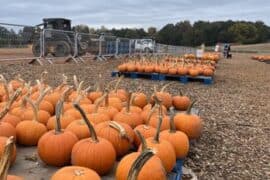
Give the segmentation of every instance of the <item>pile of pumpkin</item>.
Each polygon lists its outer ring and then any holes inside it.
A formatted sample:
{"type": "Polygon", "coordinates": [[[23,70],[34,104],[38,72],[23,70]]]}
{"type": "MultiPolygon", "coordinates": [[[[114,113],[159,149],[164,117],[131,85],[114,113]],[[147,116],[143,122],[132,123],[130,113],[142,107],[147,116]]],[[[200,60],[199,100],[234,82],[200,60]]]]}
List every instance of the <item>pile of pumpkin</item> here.
{"type": "MultiPolygon", "coordinates": [[[[218,62],[216,61],[220,60],[220,53],[206,52],[204,52],[202,57],[199,59],[207,61],[211,61],[218,62]]],[[[186,54],[182,57],[185,59],[191,59],[193,60],[198,58],[193,54],[186,54]]]]}
{"type": "Polygon", "coordinates": [[[116,170],[115,179],[119,180],[148,179],[166,179],[167,173],[171,172],[176,163],[176,160],[185,158],[189,150],[189,139],[196,139],[201,135],[202,123],[200,117],[191,113],[191,109],[194,103],[186,96],[181,95],[173,96],[165,90],[170,84],[165,85],[162,89],[155,91],[148,101],[146,94],[139,90],[132,93],[118,87],[122,77],[110,83],[102,90],[100,83],[97,83],[95,90],[90,91],[90,87],[83,89],[83,81],[79,83],[75,75],[73,87],[67,84],[67,77],[63,74],[63,82],[53,90],[46,82],[47,73],[43,72],[40,80],[33,86],[19,78],[7,82],[3,76],[0,77],[0,158],[0,179],[16,180],[24,178],[8,175],[8,168],[14,164],[16,159],[16,143],[25,146],[37,146],[38,155],[43,162],[51,166],[62,167],[50,179],[55,180],[71,180],[80,176],[84,179],[99,180],[101,176],[108,174],[112,170],[117,158],[121,158],[116,170]],[[175,109],[185,112],[176,113],[175,109]]]}
{"type": "Polygon", "coordinates": [[[129,59],[125,62],[122,64],[118,66],[118,71],[121,72],[130,72],[151,73],[156,73],[182,76],[189,75],[193,77],[200,76],[198,75],[209,76],[213,76],[215,71],[216,63],[215,61],[206,61],[187,59],[187,60],[182,58],[174,57],[166,57],[166,58],[158,60],[148,59],[144,59],[144,58],[140,60],[136,59],[129,59]]]}
{"type": "Polygon", "coordinates": [[[264,61],[270,61],[270,55],[255,55],[251,57],[253,60],[264,61]]]}

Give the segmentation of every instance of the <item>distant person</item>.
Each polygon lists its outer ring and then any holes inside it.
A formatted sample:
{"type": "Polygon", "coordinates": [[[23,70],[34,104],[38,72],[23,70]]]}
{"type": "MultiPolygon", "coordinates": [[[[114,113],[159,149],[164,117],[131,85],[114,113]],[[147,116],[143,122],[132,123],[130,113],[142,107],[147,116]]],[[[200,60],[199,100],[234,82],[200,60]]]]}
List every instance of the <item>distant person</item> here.
{"type": "Polygon", "coordinates": [[[232,55],[230,54],[231,48],[230,44],[225,44],[224,47],[224,52],[223,50],[224,58],[229,59],[227,58],[232,58],[232,55]]]}

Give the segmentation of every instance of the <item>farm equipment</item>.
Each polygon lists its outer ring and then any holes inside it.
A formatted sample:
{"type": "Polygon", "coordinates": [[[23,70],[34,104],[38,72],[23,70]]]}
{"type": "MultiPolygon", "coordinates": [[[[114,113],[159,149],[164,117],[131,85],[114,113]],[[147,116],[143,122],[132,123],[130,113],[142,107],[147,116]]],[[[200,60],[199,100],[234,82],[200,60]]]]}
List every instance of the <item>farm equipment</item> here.
{"type": "MultiPolygon", "coordinates": [[[[71,20],[62,18],[45,18],[44,20],[43,18],[43,23],[36,26],[37,33],[38,32],[42,31],[41,30],[40,26],[43,26],[44,32],[44,37],[43,41],[45,41],[45,43],[43,42],[45,47],[44,48],[45,56],[49,54],[50,54],[55,57],[65,57],[71,55],[73,55],[75,48],[75,38],[77,38],[78,42],[78,55],[82,55],[89,51],[89,47],[91,46],[91,41],[90,37],[84,37],[82,42],[82,37],[75,37],[75,33],[72,31],[71,24],[71,20]]],[[[39,32],[34,38],[32,49],[32,51],[35,56],[39,56],[41,48],[40,49],[40,44],[42,36],[41,37],[39,32]]]]}

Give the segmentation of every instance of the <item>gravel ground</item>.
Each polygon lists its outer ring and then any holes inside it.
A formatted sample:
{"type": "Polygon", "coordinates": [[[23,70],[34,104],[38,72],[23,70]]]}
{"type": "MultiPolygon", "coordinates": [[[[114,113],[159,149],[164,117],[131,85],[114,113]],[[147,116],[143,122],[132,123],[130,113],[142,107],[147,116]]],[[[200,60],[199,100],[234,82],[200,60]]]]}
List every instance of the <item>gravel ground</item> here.
{"type": "MultiPolygon", "coordinates": [[[[176,94],[179,88],[192,98],[197,100],[196,107],[200,109],[200,114],[204,122],[204,129],[202,137],[198,140],[192,143],[191,149],[188,157],[185,162],[185,166],[192,169],[196,174],[199,179],[243,179],[247,180],[252,179],[270,179],[270,102],[270,64],[267,64],[250,60],[249,54],[233,54],[233,60],[220,60],[215,76],[215,84],[208,86],[198,82],[194,82],[184,85],[177,83],[167,88],[170,92],[176,94]]],[[[63,72],[70,77],[75,73],[80,80],[84,80],[88,86],[96,82],[99,73],[102,74],[105,83],[111,80],[110,72],[121,62],[112,60],[105,62],[98,62],[92,61],[84,65],[79,66],[74,64],[59,64],[51,66],[33,66],[21,64],[4,64],[0,65],[0,70],[8,79],[15,76],[19,71],[25,80],[33,80],[39,77],[41,72],[46,69],[49,73],[49,83],[53,86],[60,82],[60,76],[63,72]]],[[[125,79],[121,84],[122,87],[126,87],[131,90],[142,85],[147,94],[152,94],[154,84],[160,86],[165,83],[147,80],[135,80],[125,79]]],[[[188,177],[183,178],[188,180],[188,177]]]]}

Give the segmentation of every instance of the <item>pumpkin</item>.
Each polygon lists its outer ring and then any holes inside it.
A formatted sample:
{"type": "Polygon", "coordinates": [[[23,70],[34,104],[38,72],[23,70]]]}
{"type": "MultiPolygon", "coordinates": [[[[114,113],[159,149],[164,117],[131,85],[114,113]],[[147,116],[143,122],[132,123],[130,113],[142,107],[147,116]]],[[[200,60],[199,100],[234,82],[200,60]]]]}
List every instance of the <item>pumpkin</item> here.
{"type": "Polygon", "coordinates": [[[186,157],[188,153],[189,149],[189,140],[186,134],[180,131],[176,131],[176,130],[173,118],[173,108],[171,108],[170,128],[170,130],[165,130],[160,133],[160,138],[166,140],[171,143],[174,148],[174,149],[176,153],[176,158],[178,159],[182,159],[186,157]]]}
{"type": "Polygon", "coordinates": [[[21,94],[21,90],[19,89],[15,91],[15,92],[7,103],[3,110],[0,113],[0,136],[9,137],[14,136],[14,139],[16,139],[16,131],[15,127],[11,125],[12,124],[6,122],[2,122],[2,118],[8,113],[11,106],[14,102],[19,96],[21,94]]]}
{"type": "Polygon", "coordinates": [[[92,123],[93,122],[95,124],[102,123],[100,122],[110,121],[110,118],[107,113],[98,113],[98,109],[101,104],[104,100],[107,95],[106,92],[103,96],[96,101],[95,108],[93,113],[89,114],[89,120],[90,118],[92,123]]]}
{"type": "MultiPolygon", "coordinates": [[[[40,87],[39,97],[38,98],[34,103],[35,105],[38,109],[38,118],[37,118],[39,122],[44,124],[45,125],[46,125],[48,121],[51,116],[50,113],[44,110],[41,110],[39,109],[41,101],[43,100],[44,96],[46,96],[46,95],[50,90],[50,88],[45,89],[42,87],[40,87]]],[[[29,108],[23,113],[23,114],[21,118],[23,122],[24,121],[27,120],[31,120],[33,119],[35,115],[33,110],[29,108]]]]}
{"type": "Polygon", "coordinates": [[[56,114],[56,120],[57,126],[56,124],[55,130],[52,130],[44,134],[40,139],[37,146],[38,150],[38,154],[42,161],[49,165],[58,166],[62,166],[70,163],[71,152],[74,145],[78,140],[78,139],[75,134],[69,131],[63,130],[61,128],[60,115],[61,117],[61,111],[63,104],[63,97],[58,103],[55,110],[56,114]]]}
{"type": "Polygon", "coordinates": [[[170,93],[166,92],[164,92],[166,88],[172,84],[174,84],[174,82],[170,83],[169,83],[163,86],[159,92],[155,92],[155,93],[152,97],[151,99],[153,103],[154,100],[153,97],[155,94],[158,98],[159,99],[162,101],[162,105],[164,105],[167,109],[172,106],[172,97],[170,93]]]}
{"type": "Polygon", "coordinates": [[[91,169],[83,167],[77,166],[67,166],[60,169],[56,172],[55,172],[51,178],[51,180],[80,180],[78,179],[84,180],[82,179],[89,180],[101,180],[100,176],[94,171],[91,169]]]}
{"type": "Polygon", "coordinates": [[[103,138],[97,136],[96,132],[95,132],[94,128],[89,121],[85,113],[78,104],[75,103],[74,106],[81,114],[83,118],[89,129],[91,136],[90,138],[80,140],[80,141],[75,144],[72,150],[71,161],[72,165],[81,166],[89,168],[95,170],[99,175],[103,175],[108,173],[113,167],[116,159],[116,153],[114,148],[112,144],[107,140],[103,138]]]}
{"type": "Polygon", "coordinates": [[[112,121],[108,121],[99,124],[95,126],[95,129],[98,136],[106,139],[111,142],[115,149],[117,156],[122,156],[126,154],[130,149],[133,142],[134,137],[134,133],[132,128],[128,125],[124,123],[116,122],[112,121]]]}
{"type": "Polygon", "coordinates": [[[158,180],[167,180],[166,173],[162,164],[161,160],[155,155],[154,156],[154,151],[150,149],[148,149],[141,152],[142,153],[136,152],[129,154],[122,159],[118,165],[116,172],[115,179],[118,180],[135,180],[133,179],[142,180],[151,180],[149,179],[158,180]]]}
{"type": "Polygon", "coordinates": [[[109,94],[109,97],[116,97],[120,99],[121,99],[122,103],[123,102],[127,101],[127,95],[128,95],[126,91],[122,89],[119,89],[120,82],[123,80],[124,76],[120,76],[117,81],[113,91],[112,90],[109,94]]]}
{"type": "MultiPolygon", "coordinates": [[[[73,132],[77,137],[79,140],[83,139],[88,138],[90,137],[90,133],[87,125],[83,119],[78,120],[74,121],[67,126],[66,130],[69,131],[73,132]]],[[[91,122],[90,122],[90,123],[94,124],[91,122]]]]}
{"type": "Polygon", "coordinates": [[[180,96],[175,96],[172,98],[173,102],[173,106],[178,110],[183,111],[187,110],[191,102],[189,98],[190,97],[184,96],[183,95],[181,91],[178,92],[180,92],[180,96]]]}
{"type": "Polygon", "coordinates": [[[105,106],[103,107],[99,107],[98,109],[98,113],[107,114],[109,116],[110,120],[113,120],[113,118],[115,115],[116,114],[119,112],[117,108],[114,107],[109,105],[109,98],[108,94],[106,94],[105,101],[105,106]]]}
{"type": "MultiPolygon", "coordinates": [[[[132,106],[135,96],[133,93],[131,96],[129,110],[130,112],[139,113],[139,115],[142,111],[142,109],[141,108],[136,106],[132,106]]],[[[122,112],[124,112],[128,110],[126,108],[128,107],[124,107],[121,111],[122,112]]]]}
{"type": "MultiPolygon", "coordinates": [[[[142,134],[143,137],[146,138],[153,137],[155,135],[156,129],[154,127],[150,126],[149,125],[149,121],[151,117],[157,108],[159,106],[154,106],[150,112],[149,112],[146,122],[145,120],[145,124],[137,126],[137,128],[136,126],[134,130],[135,132],[137,131],[142,134]]],[[[135,134],[135,137],[134,142],[137,148],[141,143],[141,142],[137,134],[135,134]]]]}
{"type": "Polygon", "coordinates": [[[139,125],[142,124],[143,124],[143,120],[141,116],[140,115],[140,114],[132,112],[130,112],[131,98],[132,100],[131,96],[131,92],[128,97],[127,105],[126,107],[126,111],[124,112],[120,112],[115,115],[113,119],[114,119],[114,121],[126,123],[132,127],[133,128],[134,128],[139,125]]]}
{"type": "Polygon", "coordinates": [[[200,137],[202,130],[202,121],[200,117],[196,115],[191,114],[191,109],[196,101],[193,101],[185,113],[178,113],[174,118],[175,125],[177,130],[184,132],[189,138],[190,139],[196,139],[200,137]]]}
{"type": "MultiPolygon", "coordinates": [[[[152,148],[156,150],[156,154],[160,159],[161,160],[164,167],[167,172],[171,172],[171,171],[176,163],[176,156],[174,148],[171,144],[171,143],[163,139],[160,139],[160,130],[162,122],[162,118],[161,111],[160,109],[159,118],[159,123],[156,132],[155,136],[146,139],[146,146],[150,148],[152,148]]],[[[140,146],[139,151],[142,151],[142,144],[144,144],[143,142],[140,146]]]]}
{"type": "Polygon", "coordinates": [[[132,101],[132,105],[137,106],[141,108],[142,108],[147,105],[148,101],[147,102],[147,97],[144,93],[140,92],[136,92],[135,94],[134,92],[134,100],[132,101]]]}
{"type": "MultiPolygon", "coordinates": [[[[8,175],[7,173],[9,168],[12,163],[14,155],[14,152],[16,155],[16,150],[15,141],[13,137],[9,137],[11,138],[5,138],[4,143],[3,145],[0,139],[0,158],[1,156],[0,163],[0,179],[3,180],[22,180],[24,179],[18,176],[8,175]]],[[[0,138],[1,140],[1,136],[0,138]]]]}
{"type": "Polygon", "coordinates": [[[36,106],[30,99],[26,98],[26,99],[32,107],[34,112],[34,116],[32,120],[23,121],[18,124],[16,128],[16,132],[17,142],[22,145],[29,146],[36,146],[40,138],[43,134],[47,132],[47,130],[46,126],[38,121],[38,109],[36,106]]]}

